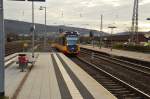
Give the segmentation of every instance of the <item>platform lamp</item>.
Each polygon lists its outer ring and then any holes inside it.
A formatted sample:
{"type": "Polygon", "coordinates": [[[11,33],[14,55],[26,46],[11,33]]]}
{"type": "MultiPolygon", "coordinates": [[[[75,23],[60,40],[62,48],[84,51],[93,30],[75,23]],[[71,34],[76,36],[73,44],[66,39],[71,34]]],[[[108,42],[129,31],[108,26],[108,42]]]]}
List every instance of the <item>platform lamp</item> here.
{"type": "Polygon", "coordinates": [[[111,38],[110,36],[111,40],[111,45],[110,49],[112,52],[112,45],[113,47],[112,38],[113,30],[118,27],[112,26],[107,27],[111,29],[111,38]]]}
{"type": "Polygon", "coordinates": [[[47,33],[46,26],[47,22],[46,21],[47,21],[46,16],[47,12],[46,14],[47,10],[46,7],[42,6],[40,6],[39,10],[45,10],[45,30],[44,41],[44,49],[46,49],[46,39],[47,33]]]}

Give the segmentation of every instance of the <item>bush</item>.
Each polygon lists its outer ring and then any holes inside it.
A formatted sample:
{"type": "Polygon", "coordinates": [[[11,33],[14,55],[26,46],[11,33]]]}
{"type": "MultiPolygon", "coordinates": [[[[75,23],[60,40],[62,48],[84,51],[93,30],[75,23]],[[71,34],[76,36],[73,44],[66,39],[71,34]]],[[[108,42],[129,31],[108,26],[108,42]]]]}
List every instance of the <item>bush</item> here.
{"type": "Polygon", "coordinates": [[[150,46],[134,45],[130,44],[125,44],[127,45],[123,44],[117,44],[113,45],[113,48],[116,49],[128,50],[132,51],[145,52],[150,52],[150,46]]]}

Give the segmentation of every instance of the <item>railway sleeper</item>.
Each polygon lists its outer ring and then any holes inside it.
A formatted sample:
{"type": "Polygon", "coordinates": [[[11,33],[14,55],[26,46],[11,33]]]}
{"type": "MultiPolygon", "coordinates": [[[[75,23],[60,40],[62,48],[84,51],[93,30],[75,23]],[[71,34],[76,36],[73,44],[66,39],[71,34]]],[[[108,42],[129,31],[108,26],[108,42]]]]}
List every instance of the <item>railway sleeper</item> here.
{"type": "Polygon", "coordinates": [[[129,96],[127,97],[131,96],[129,97],[134,96],[138,96],[136,94],[130,91],[125,90],[123,91],[112,91],[108,90],[113,94],[115,94],[121,96],[129,96]]]}
{"type": "Polygon", "coordinates": [[[131,95],[123,95],[124,99],[143,99],[143,97],[138,96],[134,94],[129,94],[131,95]]]}
{"type": "Polygon", "coordinates": [[[97,78],[102,79],[109,79],[106,77],[98,75],[100,76],[97,78]]]}
{"type": "Polygon", "coordinates": [[[113,80],[103,79],[99,79],[100,81],[107,82],[113,82],[113,80]]]}
{"type": "Polygon", "coordinates": [[[119,99],[144,99],[142,97],[134,96],[126,96],[118,94],[113,94],[119,99]]]}
{"type": "MultiPolygon", "coordinates": [[[[115,82],[107,82],[111,80],[109,78],[107,81],[107,76],[105,81],[105,78],[103,82],[101,79],[98,79],[99,83],[100,83],[113,94],[117,97],[119,98],[117,99],[146,99],[148,98],[144,98],[142,94],[141,96],[140,92],[139,94],[135,91],[129,88],[129,89],[128,91],[128,87],[125,86],[121,84],[115,80],[113,81],[115,82]],[[111,86],[116,86],[114,87],[118,86],[122,86],[123,88],[124,89],[120,88],[122,89],[118,88],[115,88],[117,89],[113,88],[111,89],[111,86]],[[110,88],[106,88],[109,87],[110,87],[110,88]]],[[[98,78],[102,77],[104,76],[101,76],[98,78]]],[[[85,57],[86,59],[88,58],[86,57],[85,57]]]]}
{"type": "Polygon", "coordinates": [[[115,82],[103,81],[103,82],[100,80],[99,79],[100,83],[101,83],[105,85],[119,85],[115,82]]]}
{"type": "Polygon", "coordinates": [[[105,86],[108,88],[123,88],[125,87],[119,86],[105,86]]]}
{"type": "Polygon", "coordinates": [[[111,88],[108,90],[113,91],[126,91],[128,89],[124,88],[111,88]]]}
{"type": "Polygon", "coordinates": [[[142,99],[144,98],[135,94],[126,94],[121,96],[125,97],[125,99],[134,99],[132,98],[137,99],[142,99]]]}

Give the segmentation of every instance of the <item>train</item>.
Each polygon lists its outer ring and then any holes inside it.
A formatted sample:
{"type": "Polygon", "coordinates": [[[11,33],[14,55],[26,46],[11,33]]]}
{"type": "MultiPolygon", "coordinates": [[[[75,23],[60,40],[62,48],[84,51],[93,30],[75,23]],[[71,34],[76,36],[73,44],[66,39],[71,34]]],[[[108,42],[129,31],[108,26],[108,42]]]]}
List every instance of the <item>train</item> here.
{"type": "Polygon", "coordinates": [[[80,51],[79,42],[79,33],[76,31],[66,31],[58,34],[60,35],[57,37],[52,45],[52,46],[65,54],[70,55],[78,55],[80,51]]]}

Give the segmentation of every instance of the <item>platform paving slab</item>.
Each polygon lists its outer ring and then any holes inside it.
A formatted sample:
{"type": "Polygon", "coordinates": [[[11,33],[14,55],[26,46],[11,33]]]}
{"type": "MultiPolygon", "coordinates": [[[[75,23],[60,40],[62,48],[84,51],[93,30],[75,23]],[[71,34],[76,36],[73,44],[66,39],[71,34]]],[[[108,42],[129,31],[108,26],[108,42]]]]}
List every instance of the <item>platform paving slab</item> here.
{"type": "Polygon", "coordinates": [[[17,99],[92,99],[90,98],[83,98],[80,92],[75,83],[72,79],[70,75],[66,69],[64,65],[60,59],[59,59],[58,55],[64,59],[62,60],[65,60],[71,69],[71,71],[75,73],[75,74],[78,78],[91,93],[94,97],[94,99],[117,99],[112,95],[97,82],[90,76],[78,66],[65,56],[63,54],[55,53],[39,53],[39,56],[36,62],[29,75],[17,97],[17,99]],[[64,96],[62,98],[62,94],[65,94],[65,89],[61,90],[60,84],[61,86],[65,86],[61,84],[63,81],[65,82],[67,87],[70,92],[68,94],[70,93],[71,94],[71,98],[63,98],[64,96]],[[61,75],[63,79],[59,79],[61,75]],[[56,65],[54,62],[55,59],[56,65]],[[60,73],[60,74],[58,73],[59,71],[60,73]],[[60,75],[55,75],[58,74],[60,75]]]}
{"type": "Polygon", "coordinates": [[[55,53],[54,56],[56,60],[58,66],[64,79],[71,94],[72,98],[73,99],[83,99],[83,98],[80,93],[78,89],[76,87],[74,83],[71,79],[64,67],[60,60],[59,59],[56,55],[55,53]]]}
{"type": "Polygon", "coordinates": [[[73,62],[67,57],[63,54],[59,53],[61,54],[59,54],[66,63],[76,76],[87,89],[92,95],[94,98],[95,99],[118,99],[114,96],[107,90],[94,79],[82,69],[76,64],[73,62]]]}
{"type": "Polygon", "coordinates": [[[36,63],[35,64],[35,65],[32,70],[23,87],[18,96],[17,99],[61,99],[61,97],[57,81],[55,74],[55,73],[51,57],[50,58],[50,53],[40,53],[36,63]]]}
{"type": "MultiPolygon", "coordinates": [[[[15,61],[17,61],[17,57],[15,57],[10,60],[6,62],[5,61],[5,66],[13,61],[14,61],[11,65],[10,63],[10,66],[5,69],[5,95],[11,99],[15,93],[19,86],[21,82],[27,73],[28,72],[20,72],[21,70],[20,71],[19,67],[18,63],[17,65],[15,61]]],[[[9,59],[9,57],[15,56],[19,53],[15,53],[15,54],[9,56],[4,59],[9,59]]],[[[28,56],[31,60],[31,53],[28,53],[28,56]]],[[[37,53],[36,54],[37,56],[37,53]]]]}
{"type": "Polygon", "coordinates": [[[5,70],[5,92],[6,96],[7,96],[11,99],[13,96],[15,92],[22,80],[26,73],[27,72],[20,72],[20,69],[19,69],[17,64],[15,63],[14,63],[6,69],[5,70]]]}

